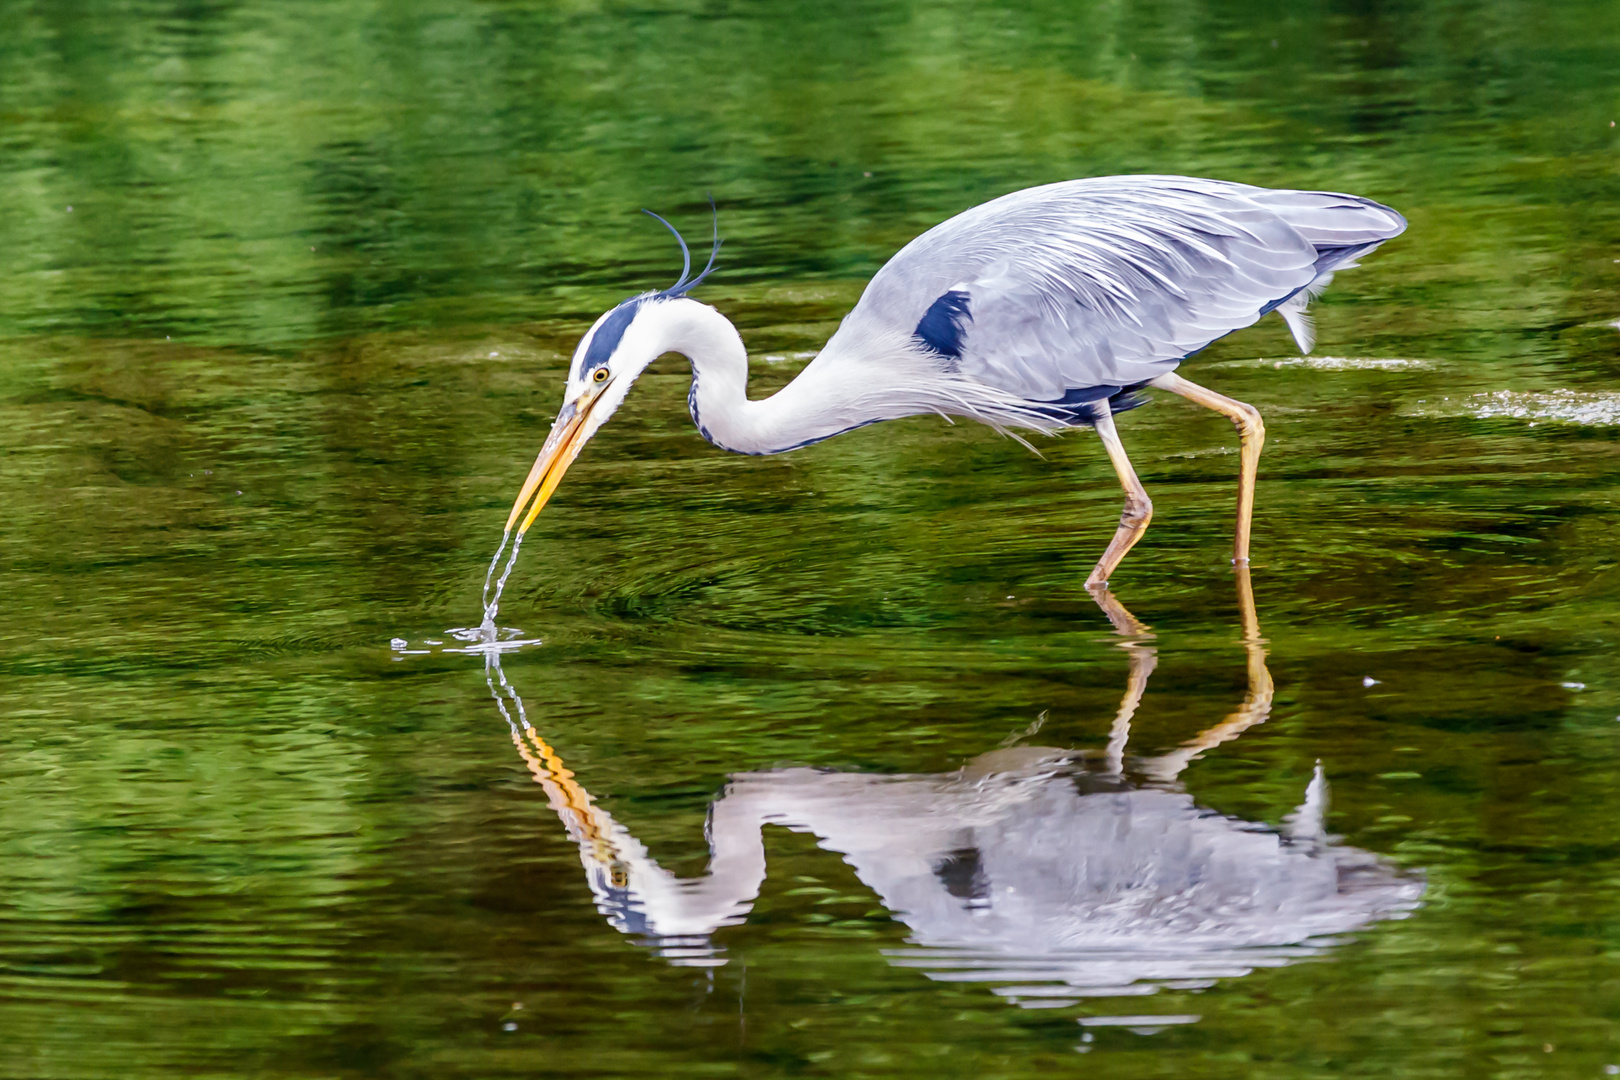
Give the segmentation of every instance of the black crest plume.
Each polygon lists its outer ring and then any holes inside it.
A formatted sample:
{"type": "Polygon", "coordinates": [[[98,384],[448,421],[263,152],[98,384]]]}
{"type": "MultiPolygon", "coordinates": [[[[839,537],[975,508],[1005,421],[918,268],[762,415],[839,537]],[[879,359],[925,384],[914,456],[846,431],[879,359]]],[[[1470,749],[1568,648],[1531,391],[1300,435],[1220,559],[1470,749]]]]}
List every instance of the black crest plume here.
{"type": "Polygon", "coordinates": [[[647,209],[642,211],[661,223],[675,236],[683,254],[683,270],[677,282],[667,289],[655,294],[658,298],[671,299],[684,296],[704,281],[714,269],[721,242],[718,233],[718,215],[712,196],[710,200],[713,219],[713,234],[711,252],[707,265],[697,276],[688,280],[691,268],[691,258],[688,245],[677,229],[661,216],[647,209]]]}

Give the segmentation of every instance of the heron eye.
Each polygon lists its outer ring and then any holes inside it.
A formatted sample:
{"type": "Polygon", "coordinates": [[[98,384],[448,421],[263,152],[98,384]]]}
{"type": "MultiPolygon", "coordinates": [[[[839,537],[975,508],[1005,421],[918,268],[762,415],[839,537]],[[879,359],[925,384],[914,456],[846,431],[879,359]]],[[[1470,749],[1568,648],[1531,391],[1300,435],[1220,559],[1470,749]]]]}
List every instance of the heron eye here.
{"type": "Polygon", "coordinates": [[[593,380],[597,383],[605,382],[608,377],[608,370],[604,367],[598,367],[594,373],[593,380]]]}

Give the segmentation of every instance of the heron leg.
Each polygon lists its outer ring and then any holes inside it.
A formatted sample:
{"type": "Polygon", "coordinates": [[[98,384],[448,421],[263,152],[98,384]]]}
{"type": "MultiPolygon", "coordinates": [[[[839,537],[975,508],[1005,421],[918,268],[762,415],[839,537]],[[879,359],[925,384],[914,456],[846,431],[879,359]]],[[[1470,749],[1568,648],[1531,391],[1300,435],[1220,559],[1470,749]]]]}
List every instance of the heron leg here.
{"type": "Polygon", "coordinates": [[[1152,380],[1148,385],[1168,390],[1205,407],[1221,413],[1233,421],[1239,433],[1241,452],[1237,517],[1234,545],[1234,563],[1245,566],[1249,560],[1252,515],[1258,464],[1265,437],[1264,424],[1258,409],[1193,383],[1172,372],[1152,380]]]}
{"type": "Polygon", "coordinates": [[[1115,535],[1085,583],[1088,590],[1104,586],[1123,558],[1145,532],[1152,516],[1152,502],[1139,480],[1118,436],[1111,414],[1106,413],[1095,421],[1094,426],[1109,455],[1126,495],[1126,502],[1115,535]]]}

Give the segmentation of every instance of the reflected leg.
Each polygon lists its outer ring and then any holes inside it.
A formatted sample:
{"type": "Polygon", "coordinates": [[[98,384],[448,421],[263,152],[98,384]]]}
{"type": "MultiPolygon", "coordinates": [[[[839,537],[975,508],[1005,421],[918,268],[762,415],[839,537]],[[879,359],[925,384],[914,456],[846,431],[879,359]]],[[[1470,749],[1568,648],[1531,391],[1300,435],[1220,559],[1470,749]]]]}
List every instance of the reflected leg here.
{"type": "Polygon", "coordinates": [[[1124,771],[1124,753],[1129,739],[1131,722],[1145,692],[1147,681],[1156,665],[1156,650],[1138,643],[1125,644],[1130,660],[1130,668],[1126,691],[1111,727],[1105,754],[1107,772],[1120,777],[1124,771]]]}
{"type": "Polygon", "coordinates": [[[1167,783],[1174,780],[1189,763],[1205,751],[1237,737],[1249,728],[1264,722],[1269,716],[1274,698],[1274,685],[1267,666],[1264,640],[1260,635],[1249,570],[1246,565],[1239,564],[1235,569],[1244,647],[1247,661],[1248,689],[1243,703],[1220,723],[1200,733],[1176,750],[1155,759],[1151,767],[1144,770],[1155,780],[1167,783]]]}
{"type": "Polygon", "coordinates": [[[1238,501],[1234,548],[1234,563],[1245,566],[1249,559],[1252,514],[1258,464],[1265,437],[1264,423],[1256,408],[1195,384],[1174,373],[1153,379],[1148,385],[1168,390],[1196,403],[1221,413],[1233,421],[1239,431],[1241,452],[1238,501]]]}
{"type": "Polygon", "coordinates": [[[1126,494],[1125,506],[1115,535],[1085,583],[1088,590],[1104,586],[1119,563],[1145,532],[1152,516],[1152,502],[1140,482],[1117,434],[1111,414],[1105,414],[1095,421],[1094,426],[1107,451],[1126,494]]]}
{"type": "MultiPolygon", "coordinates": [[[[1152,640],[1155,636],[1148,627],[1134,616],[1105,585],[1088,586],[1088,592],[1101,609],[1119,635],[1128,639],[1152,640]]],[[[1121,646],[1129,649],[1135,643],[1128,641],[1121,646]]]]}
{"type": "Polygon", "coordinates": [[[1155,637],[1106,587],[1096,586],[1088,590],[1120,636],[1126,639],[1118,644],[1127,652],[1130,664],[1126,690],[1112,725],[1105,753],[1106,768],[1111,775],[1122,776],[1124,755],[1129,738],[1131,722],[1145,692],[1147,681],[1156,666],[1156,650],[1147,643],[1155,637]]]}

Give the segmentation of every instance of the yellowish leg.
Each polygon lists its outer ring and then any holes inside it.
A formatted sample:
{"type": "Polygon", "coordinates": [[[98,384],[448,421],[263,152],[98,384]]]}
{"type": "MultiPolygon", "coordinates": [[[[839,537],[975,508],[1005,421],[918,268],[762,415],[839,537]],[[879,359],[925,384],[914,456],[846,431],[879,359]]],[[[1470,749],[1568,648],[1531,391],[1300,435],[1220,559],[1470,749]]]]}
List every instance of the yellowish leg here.
{"type": "Polygon", "coordinates": [[[1234,546],[1234,561],[1238,566],[1246,565],[1249,560],[1252,515],[1258,464],[1265,437],[1264,424],[1259,412],[1252,406],[1197,385],[1173,373],[1153,379],[1149,385],[1173,392],[1203,406],[1221,413],[1233,421],[1239,432],[1241,452],[1237,518],[1234,546]]]}
{"type": "Polygon", "coordinates": [[[1115,535],[1085,583],[1089,591],[1105,585],[1123,558],[1145,532],[1152,516],[1152,502],[1139,480],[1118,436],[1111,415],[1105,415],[1095,422],[1095,428],[1109,455],[1126,495],[1125,506],[1115,535]]]}

